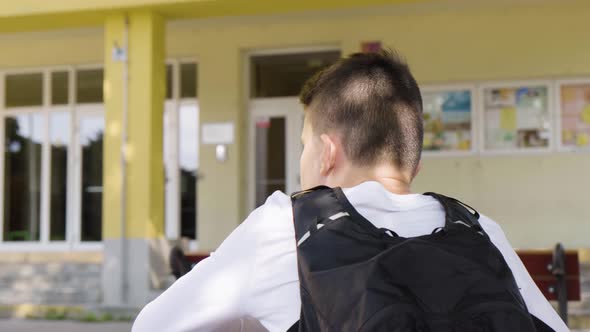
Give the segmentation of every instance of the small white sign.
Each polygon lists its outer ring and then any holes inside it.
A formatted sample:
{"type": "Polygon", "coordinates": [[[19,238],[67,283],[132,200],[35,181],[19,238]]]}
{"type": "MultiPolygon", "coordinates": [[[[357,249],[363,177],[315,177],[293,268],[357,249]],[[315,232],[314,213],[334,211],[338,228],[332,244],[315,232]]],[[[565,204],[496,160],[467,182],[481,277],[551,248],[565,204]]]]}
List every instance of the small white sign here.
{"type": "Polygon", "coordinates": [[[234,124],[231,122],[226,122],[222,123],[206,123],[202,125],[202,143],[207,144],[222,145],[233,144],[234,140],[234,124]]]}

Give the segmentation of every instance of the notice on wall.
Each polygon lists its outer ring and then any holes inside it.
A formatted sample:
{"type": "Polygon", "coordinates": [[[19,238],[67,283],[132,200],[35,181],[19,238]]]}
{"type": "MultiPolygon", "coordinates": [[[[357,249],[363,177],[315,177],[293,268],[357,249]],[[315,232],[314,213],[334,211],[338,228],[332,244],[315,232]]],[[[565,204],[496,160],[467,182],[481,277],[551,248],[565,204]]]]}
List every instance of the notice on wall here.
{"type": "Polygon", "coordinates": [[[574,149],[590,149],[590,83],[585,84],[570,84],[562,85],[560,90],[561,102],[561,142],[563,147],[574,149]]]}
{"type": "Polygon", "coordinates": [[[202,143],[205,144],[222,145],[233,144],[234,140],[234,123],[230,122],[224,122],[220,123],[204,123],[202,126],[202,143]]]}
{"type": "Polygon", "coordinates": [[[484,110],[485,150],[512,150],[532,148],[543,148],[549,146],[550,132],[550,114],[548,106],[548,86],[523,86],[521,87],[491,88],[484,90],[484,110]]]}
{"type": "Polygon", "coordinates": [[[431,92],[425,91],[423,95],[424,137],[423,147],[425,151],[466,151],[471,150],[472,144],[472,94],[470,90],[450,90],[448,91],[435,91],[431,92]]]}

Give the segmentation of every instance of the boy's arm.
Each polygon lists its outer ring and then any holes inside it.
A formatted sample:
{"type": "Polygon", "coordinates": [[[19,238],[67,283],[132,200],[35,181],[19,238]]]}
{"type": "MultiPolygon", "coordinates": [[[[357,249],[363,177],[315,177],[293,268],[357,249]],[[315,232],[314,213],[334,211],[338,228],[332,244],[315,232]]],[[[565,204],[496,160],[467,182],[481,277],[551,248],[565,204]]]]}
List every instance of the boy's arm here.
{"type": "Polygon", "coordinates": [[[481,216],[480,223],[490,237],[495,246],[499,249],[512,272],[525,302],[530,313],[553,329],[558,332],[567,332],[569,330],[565,324],[534,282],[524,265],[508,241],[504,233],[499,225],[485,216],[481,216]]]}
{"type": "Polygon", "coordinates": [[[134,323],[132,331],[137,332],[157,331],[161,332],[192,331],[212,331],[233,324],[239,324],[244,315],[243,298],[255,261],[256,242],[249,226],[255,219],[263,217],[262,208],[255,211],[238,227],[231,234],[211,256],[197,264],[190,272],[178,280],[168,289],[145,307],[140,313],[134,323]]]}

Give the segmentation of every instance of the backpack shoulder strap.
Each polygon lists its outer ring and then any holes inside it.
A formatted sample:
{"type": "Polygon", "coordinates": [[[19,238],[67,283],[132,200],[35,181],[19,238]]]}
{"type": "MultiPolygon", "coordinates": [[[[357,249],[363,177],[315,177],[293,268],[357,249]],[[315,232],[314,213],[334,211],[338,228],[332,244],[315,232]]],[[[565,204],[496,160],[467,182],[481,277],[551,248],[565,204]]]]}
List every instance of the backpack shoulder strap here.
{"type": "Polygon", "coordinates": [[[296,239],[299,244],[303,237],[312,234],[318,229],[318,224],[327,219],[333,218],[345,210],[333,188],[323,186],[319,186],[308,190],[297,192],[291,195],[294,225],[296,235],[296,239]]]}
{"type": "Polygon", "coordinates": [[[454,198],[432,192],[428,192],[424,194],[433,197],[442,205],[445,212],[445,224],[444,228],[447,230],[454,227],[458,224],[461,224],[470,228],[484,236],[488,237],[479,222],[479,213],[474,209],[468,205],[454,198]]]}

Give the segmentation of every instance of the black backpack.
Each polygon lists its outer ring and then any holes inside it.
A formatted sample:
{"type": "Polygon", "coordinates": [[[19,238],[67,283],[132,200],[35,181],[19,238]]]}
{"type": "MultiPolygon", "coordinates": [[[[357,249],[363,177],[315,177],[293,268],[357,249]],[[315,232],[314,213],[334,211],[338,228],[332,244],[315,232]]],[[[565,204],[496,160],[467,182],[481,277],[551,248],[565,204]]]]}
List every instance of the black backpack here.
{"type": "Polygon", "coordinates": [[[301,299],[301,319],[288,331],[332,331],[336,332],[357,331],[410,331],[471,332],[486,331],[503,332],[554,331],[529,313],[510,270],[503,257],[478,222],[479,214],[459,201],[439,194],[426,193],[441,202],[446,214],[445,226],[435,229],[432,234],[411,238],[400,237],[391,230],[377,228],[356,211],[339,188],[318,187],[314,189],[293,194],[292,201],[296,236],[301,299]]]}

